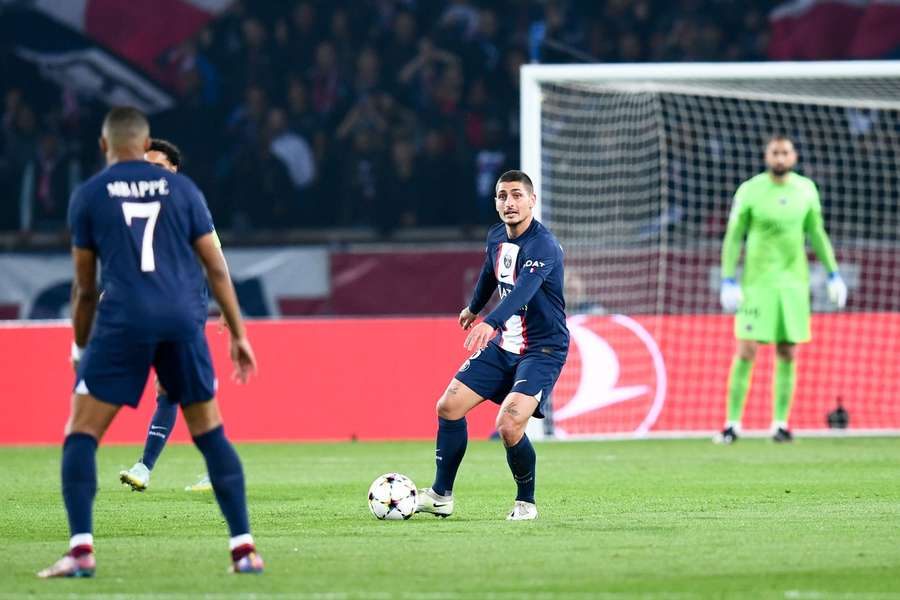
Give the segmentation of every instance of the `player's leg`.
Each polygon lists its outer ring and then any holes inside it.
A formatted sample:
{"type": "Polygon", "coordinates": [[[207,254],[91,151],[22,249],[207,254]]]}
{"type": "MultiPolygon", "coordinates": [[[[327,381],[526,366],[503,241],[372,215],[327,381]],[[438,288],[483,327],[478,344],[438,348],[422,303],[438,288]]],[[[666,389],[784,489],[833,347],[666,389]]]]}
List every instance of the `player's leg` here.
{"type": "Polygon", "coordinates": [[[131,486],[134,491],[145,491],[150,481],[150,473],[153,469],[158,458],[165,446],[174,426],[177,415],[178,406],[175,402],[170,402],[164,389],[157,380],[156,385],[157,399],[156,397],[157,406],[150,423],[141,459],[129,470],[120,472],[120,481],[131,486]]]}
{"type": "Polygon", "coordinates": [[[788,420],[796,383],[796,345],[789,342],[779,342],[776,346],[776,359],[773,394],[773,417],[772,426],[773,440],[777,442],[790,442],[793,438],[788,426],[788,420]]]}
{"type": "Polygon", "coordinates": [[[92,577],[95,569],[93,547],[92,508],[97,489],[96,453],[99,442],[120,407],[100,401],[89,395],[75,393],[72,398],[72,410],[66,426],[61,469],[62,492],[70,529],[70,548],[68,553],[51,566],[37,573],[40,578],[57,577],[92,577]]]}
{"type": "Polygon", "coordinates": [[[97,490],[96,455],[98,443],[123,404],[137,407],[148,373],[154,345],[137,343],[132,340],[111,338],[102,340],[92,339],[79,365],[70,416],[66,426],[61,469],[62,491],[71,533],[69,553],[50,567],[38,573],[38,577],[90,577],[94,571],[92,516],[93,501],[97,490]]]}
{"type": "Polygon", "coordinates": [[[466,451],[468,438],[466,414],[485,399],[455,377],[436,403],[438,422],[436,438],[435,462],[436,466],[435,477],[431,487],[420,490],[417,509],[420,512],[427,512],[447,518],[453,511],[452,491],[457,473],[466,451]]]}
{"type": "Polygon", "coordinates": [[[729,374],[727,390],[727,417],[724,429],[718,437],[716,441],[727,444],[736,441],[741,428],[741,422],[745,405],[754,363],[758,348],[758,342],[752,340],[738,339],[736,351],[729,374]]]}
{"type": "Polygon", "coordinates": [[[533,396],[511,391],[503,402],[496,420],[497,431],[506,450],[507,461],[517,487],[516,500],[513,509],[507,518],[511,520],[530,520],[537,517],[535,498],[536,453],[525,431],[528,421],[538,408],[539,400],[533,396]]]}
{"type": "Polygon", "coordinates": [[[193,340],[160,344],[154,364],[161,382],[172,398],[181,404],[186,424],[196,446],[203,456],[216,498],[229,529],[232,570],[239,573],[257,573],[263,571],[263,561],[256,551],[249,524],[243,468],[237,452],[225,435],[217,402],[214,397],[215,379],[205,334],[201,329],[193,340]]]}

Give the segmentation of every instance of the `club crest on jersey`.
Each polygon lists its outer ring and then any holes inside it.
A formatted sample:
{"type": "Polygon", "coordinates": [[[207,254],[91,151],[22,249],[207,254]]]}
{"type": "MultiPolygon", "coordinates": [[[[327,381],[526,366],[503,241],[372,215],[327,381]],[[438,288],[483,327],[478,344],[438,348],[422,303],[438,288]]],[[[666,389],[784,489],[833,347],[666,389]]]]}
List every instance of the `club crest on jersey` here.
{"type": "Polygon", "coordinates": [[[508,254],[503,257],[503,262],[504,268],[509,269],[512,265],[512,256],[508,254]]]}

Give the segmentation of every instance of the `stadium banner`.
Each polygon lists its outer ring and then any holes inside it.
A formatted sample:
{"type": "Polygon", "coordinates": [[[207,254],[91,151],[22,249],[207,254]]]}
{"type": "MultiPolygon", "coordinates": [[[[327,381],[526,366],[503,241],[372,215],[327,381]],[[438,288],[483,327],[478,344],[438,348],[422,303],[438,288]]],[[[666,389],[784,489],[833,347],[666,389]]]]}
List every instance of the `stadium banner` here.
{"type": "MultiPolygon", "coordinates": [[[[243,387],[229,380],[228,338],[211,323],[207,330],[220,385],[218,394],[229,436],[238,441],[288,441],[432,439],[435,431],[435,402],[468,353],[462,347],[464,335],[454,318],[329,319],[252,321],[247,325],[260,365],[259,375],[243,387]]],[[[731,317],[718,315],[672,316],[577,315],[569,318],[572,341],[568,361],[552,398],[558,437],[613,435],[695,434],[719,429],[724,419],[726,378],[734,349],[731,317]],[[690,336],[702,337],[702,344],[684,344],[690,336]]],[[[813,316],[813,342],[799,350],[797,393],[790,423],[795,430],[825,429],[827,415],[840,399],[850,416],[851,431],[900,429],[900,412],[895,406],[900,358],[895,346],[873,347],[869,342],[880,329],[900,327],[900,313],[844,313],[813,316]],[[846,359],[838,364],[826,359],[835,346],[842,347],[846,359]]],[[[68,358],[72,330],[65,324],[10,324],[0,327],[0,356],[4,385],[0,445],[60,443],[74,381],[68,358]]],[[[767,429],[771,417],[771,349],[758,357],[744,422],[747,429],[767,429]]],[[[151,378],[139,410],[124,409],[105,437],[111,443],[142,443],[155,405],[151,378]]],[[[469,431],[474,440],[491,436],[497,407],[487,402],[469,414],[469,431]]],[[[180,417],[173,435],[175,442],[190,440],[180,417]]]]}
{"type": "Polygon", "coordinates": [[[131,105],[151,114],[171,108],[176,103],[171,93],[177,80],[179,46],[227,8],[233,0],[157,0],[153,2],[121,2],[117,0],[0,0],[0,31],[18,56],[37,65],[44,77],[74,91],[100,100],[110,105],[131,105]]]}
{"type": "MultiPolygon", "coordinates": [[[[281,304],[304,303],[323,306],[330,293],[329,252],[323,247],[287,247],[272,248],[225,249],[225,253],[243,312],[248,317],[276,317],[281,315],[281,304]]],[[[0,253],[0,319],[59,319],[68,317],[72,274],[71,258],[68,254],[0,253]]]]}
{"type": "Polygon", "coordinates": [[[775,7],[770,14],[771,35],[768,48],[768,57],[774,60],[876,59],[888,57],[900,48],[900,3],[896,0],[790,0],[775,7]]]}

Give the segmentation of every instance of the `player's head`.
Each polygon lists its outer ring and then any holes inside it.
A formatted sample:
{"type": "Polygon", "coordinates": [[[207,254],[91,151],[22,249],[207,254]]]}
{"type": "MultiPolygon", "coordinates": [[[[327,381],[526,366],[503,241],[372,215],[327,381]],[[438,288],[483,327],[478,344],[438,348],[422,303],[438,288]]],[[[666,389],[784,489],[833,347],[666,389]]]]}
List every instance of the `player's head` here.
{"type": "Polygon", "coordinates": [[[115,107],[108,112],[103,122],[100,141],[100,147],[107,156],[134,158],[142,157],[150,145],[149,124],[145,116],[138,109],[131,107],[115,107]]]}
{"type": "Polygon", "coordinates": [[[181,162],[181,152],[179,148],[172,143],[166,140],[158,138],[151,138],[150,147],[144,155],[144,159],[151,163],[155,164],[172,172],[178,172],[181,162]]]}
{"type": "Polygon", "coordinates": [[[766,145],[765,154],[765,161],[767,169],[774,175],[780,177],[785,175],[793,169],[797,162],[797,154],[791,139],[784,135],[778,134],[770,137],[766,145]]]}
{"type": "Polygon", "coordinates": [[[532,182],[528,175],[518,170],[509,170],[502,174],[498,180],[495,189],[495,206],[502,222],[509,226],[514,226],[531,218],[536,199],[532,182]]]}

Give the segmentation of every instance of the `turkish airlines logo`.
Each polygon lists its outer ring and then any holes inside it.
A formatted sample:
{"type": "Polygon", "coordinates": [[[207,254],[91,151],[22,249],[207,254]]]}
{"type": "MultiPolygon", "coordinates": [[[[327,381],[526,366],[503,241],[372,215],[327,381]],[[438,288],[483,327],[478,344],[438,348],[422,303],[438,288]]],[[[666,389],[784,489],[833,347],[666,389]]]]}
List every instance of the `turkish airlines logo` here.
{"type": "Polygon", "coordinates": [[[560,437],[631,433],[637,436],[645,434],[652,428],[662,410],[665,400],[667,377],[663,356],[653,336],[637,321],[627,316],[593,317],[577,315],[567,321],[572,342],[567,363],[555,388],[553,416],[556,434],[560,437]]]}

